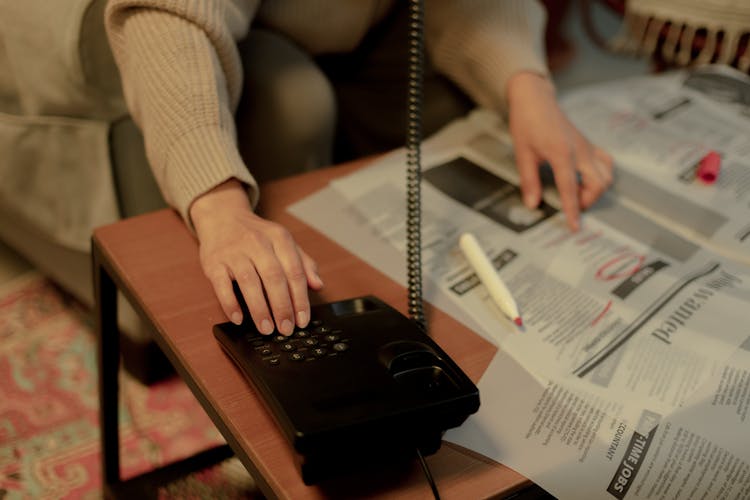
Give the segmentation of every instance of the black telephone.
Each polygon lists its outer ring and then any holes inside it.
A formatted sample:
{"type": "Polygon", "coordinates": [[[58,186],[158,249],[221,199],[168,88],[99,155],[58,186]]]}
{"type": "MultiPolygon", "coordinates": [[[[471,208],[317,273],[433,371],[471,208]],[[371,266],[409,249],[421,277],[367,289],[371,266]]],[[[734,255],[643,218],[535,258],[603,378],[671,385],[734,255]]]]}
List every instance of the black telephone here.
{"type": "Polygon", "coordinates": [[[424,456],[439,450],[443,432],[462,423],[468,415],[477,411],[480,402],[476,387],[446,353],[411,320],[372,295],[336,302],[313,306],[310,325],[303,329],[297,328],[291,336],[259,334],[250,322],[238,326],[229,322],[214,326],[215,337],[260,394],[287,439],[298,454],[303,481],[308,484],[372,463],[395,462],[414,459],[417,447],[424,456]]]}
{"type": "Polygon", "coordinates": [[[411,16],[407,143],[407,260],[409,319],[376,297],[368,296],[313,306],[309,327],[296,329],[291,336],[264,336],[257,332],[247,312],[241,326],[228,322],[213,326],[215,337],[259,393],[298,456],[303,480],[307,485],[373,463],[411,461],[439,450],[444,430],[460,425],[479,408],[479,391],[469,378],[426,333],[422,303],[421,278],[420,192],[421,170],[420,162],[422,59],[422,0],[410,0],[411,16]]]}

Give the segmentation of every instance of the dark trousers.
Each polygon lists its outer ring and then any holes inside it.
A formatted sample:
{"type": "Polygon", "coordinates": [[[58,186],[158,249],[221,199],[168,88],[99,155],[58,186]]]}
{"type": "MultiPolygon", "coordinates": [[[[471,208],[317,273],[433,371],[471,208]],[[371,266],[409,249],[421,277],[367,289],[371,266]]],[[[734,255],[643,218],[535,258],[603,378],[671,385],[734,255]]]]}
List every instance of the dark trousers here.
{"type": "MultiPolygon", "coordinates": [[[[405,144],[408,73],[408,12],[401,1],[384,20],[371,30],[360,45],[352,53],[327,55],[313,58],[289,40],[276,33],[260,28],[254,29],[240,47],[245,69],[245,87],[237,115],[240,149],[252,173],[262,181],[401,147],[405,144]]],[[[448,80],[433,69],[426,58],[424,79],[423,136],[427,136],[452,120],[467,113],[473,106],[472,101],[448,80]]]]}

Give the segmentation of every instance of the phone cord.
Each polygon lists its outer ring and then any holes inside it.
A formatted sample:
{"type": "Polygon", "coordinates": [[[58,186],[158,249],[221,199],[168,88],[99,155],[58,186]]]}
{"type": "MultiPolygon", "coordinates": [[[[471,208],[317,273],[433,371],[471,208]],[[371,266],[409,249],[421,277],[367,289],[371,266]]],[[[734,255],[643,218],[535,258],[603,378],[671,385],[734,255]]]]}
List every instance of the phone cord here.
{"type": "Polygon", "coordinates": [[[409,55],[406,146],[407,150],[407,189],[406,240],[407,262],[408,302],[408,314],[422,330],[426,332],[422,293],[421,232],[421,160],[420,147],[422,131],[422,93],[424,66],[423,45],[424,34],[423,27],[423,0],[410,0],[409,5],[410,12],[409,27],[409,55]]]}
{"type": "MultiPolygon", "coordinates": [[[[424,61],[423,50],[424,37],[423,20],[424,15],[423,0],[410,0],[409,39],[409,60],[407,114],[407,135],[406,139],[407,155],[407,197],[406,232],[407,254],[408,302],[409,315],[422,331],[427,331],[423,309],[421,247],[421,155],[423,88],[424,61]]],[[[440,499],[437,487],[420,449],[417,446],[416,452],[435,499],[440,499]]]]}

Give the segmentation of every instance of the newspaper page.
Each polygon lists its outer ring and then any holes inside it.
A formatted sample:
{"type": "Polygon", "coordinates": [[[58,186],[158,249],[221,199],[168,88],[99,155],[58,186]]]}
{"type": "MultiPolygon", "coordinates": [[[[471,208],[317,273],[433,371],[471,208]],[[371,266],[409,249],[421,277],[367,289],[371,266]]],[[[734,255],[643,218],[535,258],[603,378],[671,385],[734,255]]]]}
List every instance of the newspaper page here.
{"type": "MultiPolygon", "coordinates": [[[[528,210],[523,204],[517,186],[494,175],[455,150],[424,165],[423,178],[423,272],[473,316],[485,333],[525,368],[543,379],[551,378],[606,394],[616,391],[621,402],[642,405],[645,400],[660,413],[675,409],[748,338],[747,322],[750,303],[750,272],[747,268],[709,252],[669,232],[611,198],[590,210],[584,217],[582,231],[570,233],[560,212],[544,201],[537,210],[528,210]],[[475,234],[514,294],[525,325],[519,330],[493,303],[458,248],[458,238],[464,230],[475,234]],[[676,382],[665,385],[665,377],[676,382]],[[723,318],[718,329],[716,318],[723,318]]],[[[403,164],[398,159],[335,181],[332,185],[367,222],[375,233],[405,254],[403,164]]]]}
{"type": "Polygon", "coordinates": [[[708,66],[702,69],[669,73],[659,76],[638,77],[579,89],[565,95],[561,101],[571,119],[588,138],[610,152],[616,160],[616,178],[613,189],[620,199],[678,233],[735,260],[750,264],[750,77],[729,67],[708,66]],[[706,186],[695,174],[701,160],[712,150],[721,156],[720,173],[715,183],[706,186]]]}
{"type": "Polygon", "coordinates": [[[646,408],[634,416],[612,413],[613,400],[568,388],[551,380],[543,384],[534,378],[513,359],[499,352],[478,384],[482,401],[480,411],[461,426],[446,433],[445,439],[485,455],[522,473],[561,500],[600,499],[750,499],[750,438],[748,412],[750,401],[750,343],[745,343],[676,411],[664,414],[646,408]]]}
{"type": "MultiPolygon", "coordinates": [[[[426,277],[474,321],[475,330],[498,343],[502,350],[479,384],[483,403],[478,414],[448,438],[519,470],[560,498],[665,498],[667,478],[689,484],[677,476],[689,468],[705,471],[700,482],[690,483],[696,498],[712,498],[711,491],[747,492],[750,445],[747,419],[748,381],[747,368],[749,277],[747,267],[704,249],[690,237],[664,229],[657,221],[609,194],[584,216],[582,232],[570,234],[551,190],[538,210],[527,210],[521,202],[512,167],[512,150],[482,114],[457,122],[424,144],[423,259],[426,277]],[[457,249],[457,238],[465,230],[477,235],[520,305],[525,327],[521,331],[497,310],[457,249]],[[635,486],[636,473],[623,462],[635,452],[649,457],[638,477],[652,482],[635,486]],[[724,414],[725,425],[704,429],[717,412],[724,414]],[[602,489],[600,482],[609,473],[613,482],[602,489]],[[722,433],[736,438],[726,446],[722,433]]],[[[332,184],[346,208],[321,221],[307,199],[290,208],[296,215],[330,236],[341,226],[351,230],[340,242],[382,269],[385,264],[378,255],[357,247],[358,232],[369,231],[403,259],[404,152],[395,152],[373,166],[332,184]]]]}

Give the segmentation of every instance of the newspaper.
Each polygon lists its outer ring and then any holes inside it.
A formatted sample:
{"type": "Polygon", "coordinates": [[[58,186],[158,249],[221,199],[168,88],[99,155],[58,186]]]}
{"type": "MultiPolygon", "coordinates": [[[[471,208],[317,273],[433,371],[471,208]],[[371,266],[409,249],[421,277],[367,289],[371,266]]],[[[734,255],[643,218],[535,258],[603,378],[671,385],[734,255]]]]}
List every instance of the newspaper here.
{"type": "Polygon", "coordinates": [[[618,166],[614,190],[622,201],[678,233],[731,258],[750,264],[750,77],[729,67],[709,66],[703,69],[670,73],[660,76],[639,77],[575,91],[565,96],[563,105],[575,124],[590,139],[612,153],[618,166]],[[706,187],[694,174],[700,161],[709,151],[716,151],[722,157],[720,174],[715,184],[706,187]]]}
{"type": "MultiPolygon", "coordinates": [[[[560,498],[671,498],[679,485],[697,498],[711,498],[720,491],[739,497],[750,494],[750,424],[746,418],[750,395],[749,341],[750,269],[742,257],[742,242],[727,237],[746,215],[747,206],[711,203],[704,205],[725,218],[722,227],[707,238],[682,219],[679,229],[652,214],[659,206],[641,206],[628,189],[615,189],[584,214],[580,233],[568,232],[552,185],[547,188],[540,208],[531,211],[522,205],[510,144],[493,115],[478,112],[451,125],[423,144],[423,260],[425,276],[434,288],[427,298],[451,301],[477,332],[498,344],[500,352],[479,383],[483,401],[479,413],[447,437],[518,470],[560,498]],[[477,235],[519,303],[525,326],[521,330],[498,311],[457,248],[458,236],[467,230],[477,235]]],[[[403,283],[403,277],[391,261],[361,245],[367,238],[380,241],[404,262],[404,152],[399,150],[366,169],[332,183],[323,202],[314,196],[291,207],[291,211],[403,283]],[[316,219],[316,205],[329,204],[335,193],[347,209],[316,219]]],[[[638,173],[645,160],[632,167],[619,167],[630,160],[615,152],[619,169],[687,204],[697,204],[696,196],[684,197],[674,177],[638,173]]],[[[723,111],[734,120],[746,119],[731,104],[723,111]]],[[[582,105],[583,97],[573,96],[570,110],[582,105]]],[[[674,80],[664,79],[666,95],[674,80]]],[[[713,191],[721,186],[699,186],[713,191]]]]}
{"type": "MultiPolygon", "coordinates": [[[[668,414],[660,414],[645,408],[636,416],[613,415],[611,409],[617,402],[568,388],[552,380],[541,384],[513,359],[499,352],[478,384],[483,406],[459,428],[448,431],[445,438],[498,461],[522,473],[561,500],[602,499],[744,499],[750,497],[750,466],[748,430],[748,381],[750,377],[750,345],[746,344],[732,355],[679,409],[668,414]]],[[[669,385],[679,380],[666,380],[669,385]]]]}

